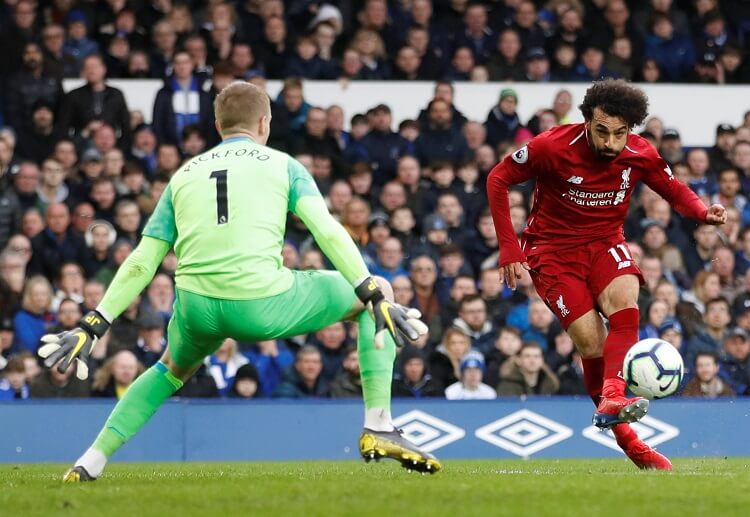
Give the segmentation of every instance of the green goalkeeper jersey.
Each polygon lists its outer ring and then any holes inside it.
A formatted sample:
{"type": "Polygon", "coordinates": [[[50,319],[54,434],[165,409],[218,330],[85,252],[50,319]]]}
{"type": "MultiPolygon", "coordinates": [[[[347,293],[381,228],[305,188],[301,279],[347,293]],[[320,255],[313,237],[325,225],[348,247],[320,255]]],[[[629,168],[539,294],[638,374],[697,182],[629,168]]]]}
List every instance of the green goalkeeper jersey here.
{"type": "Polygon", "coordinates": [[[283,266],[281,254],[284,236],[287,211],[292,211],[304,221],[323,250],[339,271],[352,283],[362,280],[368,273],[360,254],[350,238],[343,241],[341,236],[346,234],[330,215],[311,175],[300,163],[286,154],[259,144],[246,137],[234,137],[226,140],[212,149],[187,161],[173,176],[143,231],[143,235],[163,240],[173,245],[177,257],[176,286],[181,289],[211,297],[237,300],[261,298],[276,295],[289,289],[293,281],[291,272],[283,266]]]}

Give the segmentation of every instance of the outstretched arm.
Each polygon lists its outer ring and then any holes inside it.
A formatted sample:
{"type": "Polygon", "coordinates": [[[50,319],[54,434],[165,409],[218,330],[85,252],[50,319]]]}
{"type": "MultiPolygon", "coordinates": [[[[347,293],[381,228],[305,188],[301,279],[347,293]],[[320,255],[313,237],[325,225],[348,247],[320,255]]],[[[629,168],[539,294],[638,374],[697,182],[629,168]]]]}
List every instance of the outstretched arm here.
{"type": "Polygon", "coordinates": [[[383,348],[383,339],[387,329],[398,345],[404,344],[398,333],[398,329],[405,334],[413,341],[426,331],[426,327],[403,308],[386,300],[376,280],[371,277],[358,249],[349,235],[340,223],[330,214],[323,198],[308,171],[297,161],[290,157],[288,168],[290,184],[289,210],[300,217],[311,232],[317,243],[336,268],[354,288],[356,296],[366,305],[371,304],[376,326],[375,344],[376,348],[383,348]]]}
{"type": "Polygon", "coordinates": [[[510,218],[509,193],[509,187],[514,184],[521,183],[533,177],[535,169],[544,158],[536,147],[536,141],[532,140],[528,145],[515,152],[496,165],[489,174],[486,182],[488,200],[499,245],[500,258],[499,263],[500,281],[512,289],[516,288],[516,280],[521,278],[523,269],[529,269],[525,255],[520,246],[510,218]]]}
{"type": "Polygon", "coordinates": [[[653,165],[647,169],[647,173],[642,177],[645,183],[667,201],[680,214],[691,218],[703,223],[714,225],[720,225],[726,223],[726,210],[722,205],[716,204],[706,207],[699,197],[686,185],[674,177],[670,167],[657,153],[653,160],[653,165]]]}
{"type": "Polygon", "coordinates": [[[76,328],[57,334],[49,334],[42,337],[43,346],[39,348],[38,354],[45,359],[44,363],[48,368],[57,365],[58,372],[64,373],[75,361],[77,366],[76,376],[83,381],[88,377],[88,358],[98,339],[106,333],[114,319],[120,315],[137,295],[148,285],[177,236],[172,199],[171,188],[168,184],[144,230],[142,241],[120,267],[99,306],[82,317],[76,328]]]}
{"type": "Polygon", "coordinates": [[[171,247],[170,243],[160,239],[144,235],[139,244],[121,265],[96,310],[110,323],[122,313],[130,304],[148,285],[153,278],[159,266],[171,247]]]}

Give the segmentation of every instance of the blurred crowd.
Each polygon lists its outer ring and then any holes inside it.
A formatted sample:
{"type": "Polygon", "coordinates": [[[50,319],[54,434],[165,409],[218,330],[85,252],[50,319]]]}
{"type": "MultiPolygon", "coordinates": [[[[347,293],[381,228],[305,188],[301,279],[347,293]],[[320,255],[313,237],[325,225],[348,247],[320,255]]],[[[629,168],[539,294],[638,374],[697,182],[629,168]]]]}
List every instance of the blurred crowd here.
{"type": "MultiPolygon", "coordinates": [[[[291,153],[311,171],[330,208],[356,242],[371,272],[391,280],[397,302],[420,309],[430,334],[399,352],[393,382],[393,396],[463,399],[514,395],[584,394],[580,358],[526,275],[515,292],[500,285],[497,270],[498,246],[484,191],[484,179],[494,164],[544,130],[569,121],[573,96],[563,88],[527,121],[517,115],[523,87],[503,88],[487,104],[486,120],[468,120],[454,105],[455,57],[465,54],[473,80],[483,68],[492,80],[530,80],[529,70],[560,71],[558,58],[566,48],[576,69],[595,50],[604,56],[608,76],[618,72],[611,54],[626,40],[633,53],[633,74],[654,48],[650,24],[669,23],[692,50],[675,51],[656,68],[665,75],[677,55],[702,56],[669,81],[691,78],[708,52],[714,54],[714,67],[726,79],[725,56],[744,53],[742,2],[682,2],[558,1],[540,7],[525,1],[488,2],[486,6],[459,1],[351,2],[327,3],[274,1],[188,5],[161,0],[138,6],[115,0],[102,3],[55,1],[47,5],[21,0],[0,6],[0,59],[4,125],[0,125],[0,400],[53,397],[121,396],[138,374],[157,360],[167,345],[166,325],[172,313],[176,259],[170,252],[151,284],[113,325],[94,350],[91,380],[40,368],[36,355],[41,335],[73,328],[83,313],[96,307],[118,268],[140,240],[140,232],[169,180],[182,162],[219,142],[213,126],[212,98],[238,77],[264,88],[266,77],[285,78],[280,95],[273,99],[271,146],[291,153]],[[415,107],[413,119],[394,120],[387,104],[374,105],[364,113],[346,113],[337,105],[321,106],[305,95],[304,78],[330,77],[436,79],[432,97],[415,107]],[[122,92],[108,84],[108,77],[164,77],[149,125],[140,113],[129,110],[122,92]],[[86,84],[63,94],[60,78],[80,74],[86,84]],[[423,75],[398,74],[408,61],[423,75]],[[383,55],[366,53],[379,45],[383,55]]],[[[643,272],[641,337],[662,337],[681,351],[690,375],[683,394],[707,397],[750,394],[750,154],[750,106],[738,106],[737,117],[716,127],[715,142],[705,148],[685,148],[670,122],[651,117],[639,132],[660,150],[678,180],[687,183],[706,201],[728,206],[729,222],[719,229],[683,219],[646,186],[636,192],[624,229],[632,253],[643,272]]],[[[178,395],[190,397],[362,397],[356,349],[356,324],[338,323],[310,335],[257,343],[238,343],[229,338],[178,395]]],[[[300,220],[290,215],[283,250],[284,266],[299,269],[331,267],[300,220]]],[[[511,218],[519,236],[532,204],[533,183],[511,190],[511,218]]]]}
{"type": "Polygon", "coordinates": [[[1,35],[0,75],[18,72],[30,43],[44,55],[43,75],[51,78],[78,77],[85,57],[99,52],[106,62],[111,78],[170,78],[175,69],[174,56],[186,51],[199,81],[210,76],[217,64],[230,67],[232,76],[245,79],[257,73],[276,80],[291,76],[313,79],[500,81],[590,81],[606,75],[648,82],[749,83],[748,52],[750,48],[750,4],[739,0],[470,0],[207,0],[104,0],[4,0],[0,7],[1,35]]]}

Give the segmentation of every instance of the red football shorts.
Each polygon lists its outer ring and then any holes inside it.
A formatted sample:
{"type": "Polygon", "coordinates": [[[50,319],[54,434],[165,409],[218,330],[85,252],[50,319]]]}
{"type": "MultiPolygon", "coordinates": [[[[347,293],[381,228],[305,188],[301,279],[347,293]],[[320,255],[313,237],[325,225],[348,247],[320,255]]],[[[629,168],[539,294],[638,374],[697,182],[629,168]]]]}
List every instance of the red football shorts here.
{"type": "Polygon", "coordinates": [[[554,313],[565,329],[577,319],[594,308],[598,309],[596,299],[615,277],[630,274],[637,275],[642,285],[643,278],[624,240],[619,237],[614,239],[600,241],[581,246],[535,255],[528,257],[528,263],[531,269],[531,276],[537,292],[554,313]]]}

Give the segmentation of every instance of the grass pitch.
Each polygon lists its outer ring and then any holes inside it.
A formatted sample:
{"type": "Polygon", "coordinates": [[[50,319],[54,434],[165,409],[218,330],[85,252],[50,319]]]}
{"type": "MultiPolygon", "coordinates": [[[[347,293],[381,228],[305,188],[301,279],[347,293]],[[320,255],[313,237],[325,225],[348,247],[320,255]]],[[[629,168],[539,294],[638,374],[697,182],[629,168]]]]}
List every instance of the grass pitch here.
{"type": "Polygon", "coordinates": [[[750,516],[750,458],[716,459],[676,459],[674,472],[641,472],[625,460],[546,460],[446,461],[442,472],[431,476],[407,473],[394,462],[384,461],[367,465],[356,462],[170,463],[112,464],[98,482],[64,486],[60,481],[65,465],[0,465],[0,515],[24,517],[34,515],[168,516],[251,515],[297,516],[368,515],[382,517],[396,515],[463,516],[467,515],[594,516],[750,516]]]}

